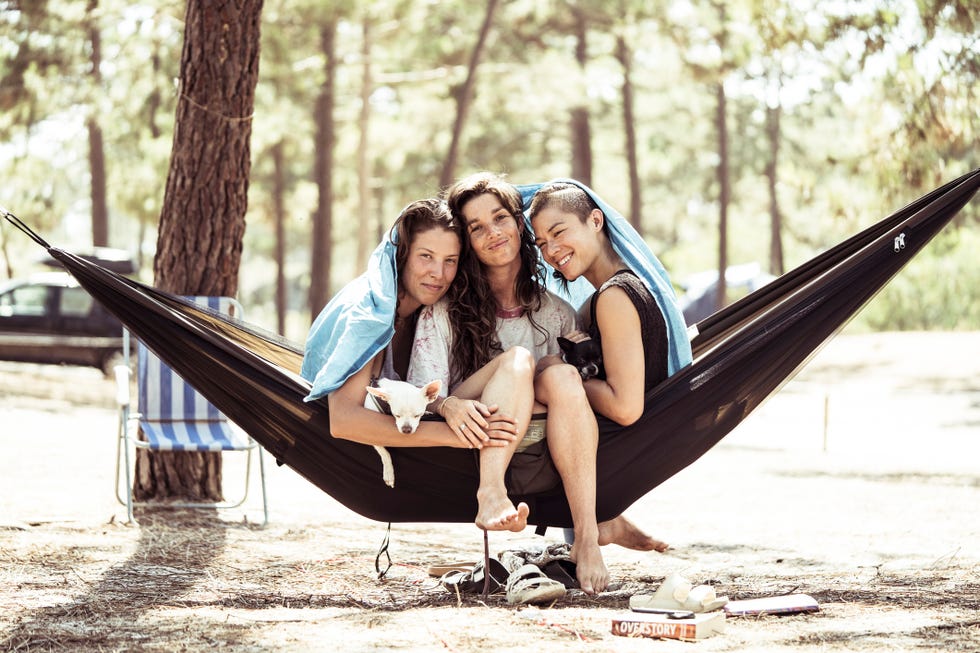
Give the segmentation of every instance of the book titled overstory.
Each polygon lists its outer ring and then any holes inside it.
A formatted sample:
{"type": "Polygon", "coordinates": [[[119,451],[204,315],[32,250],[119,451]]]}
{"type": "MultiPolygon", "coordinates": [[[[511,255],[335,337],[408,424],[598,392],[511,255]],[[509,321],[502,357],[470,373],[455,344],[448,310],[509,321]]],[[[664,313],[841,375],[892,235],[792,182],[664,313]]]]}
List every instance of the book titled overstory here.
{"type": "Polygon", "coordinates": [[[641,637],[695,641],[723,631],[726,617],[724,611],[696,614],[692,618],[674,619],[667,615],[638,613],[628,613],[612,619],[612,634],[627,637],[641,637]]]}

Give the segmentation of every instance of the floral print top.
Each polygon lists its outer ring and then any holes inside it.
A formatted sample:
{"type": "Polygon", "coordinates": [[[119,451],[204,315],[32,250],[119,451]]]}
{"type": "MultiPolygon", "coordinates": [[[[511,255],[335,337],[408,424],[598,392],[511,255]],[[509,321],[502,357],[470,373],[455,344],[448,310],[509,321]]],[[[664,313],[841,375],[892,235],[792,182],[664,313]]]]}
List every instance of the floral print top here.
{"type": "MultiPolygon", "coordinates": [[[[423,308],[418,318],[407,381],[416,385],[422,385],[436,379],[442,380],[441,395],[446,396],[451,392],[449,359],[452,341],[452,332],[448,315],[448,301],[444,298],[435,304],[423,308]]],[[[515,346],[522,346],[529,350],[536,361],[547,355],[560,353],[556,338],[576,329],[576,314],[570,303],[547,291],[542,300],[542,307],[533,314],[536,324],[547,333],[547,338],[532,325],[526,313],[519,317],[497,318],[497,336],[504,351],[515,346]]]]}

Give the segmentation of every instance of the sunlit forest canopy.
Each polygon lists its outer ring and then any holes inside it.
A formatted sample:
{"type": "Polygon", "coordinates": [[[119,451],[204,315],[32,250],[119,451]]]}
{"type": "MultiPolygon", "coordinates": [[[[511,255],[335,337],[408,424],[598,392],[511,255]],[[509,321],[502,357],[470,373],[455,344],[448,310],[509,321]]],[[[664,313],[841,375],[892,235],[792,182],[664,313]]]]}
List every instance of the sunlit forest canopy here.
{"type": "MultiPolygon", "coordinates": [[[[506,173],[516,184],[572,175],[586,182],[632,220],[670,272],[680,291],[691,275],[748,263],[777,276],[943,183],[979,166],[980,4],[967,0],[897,0],[810,2],[791,0],[676,1],[616,0],[348,1],[266,0],[262,8],[260,69],[253,116],[228,116],[252,124],[249,203],[239,288],[250,319],[274,327],[300,340],[310,319],[308,290],[318,253],[310,239],[315,218],[330,207],[329,269],[316,276],[332,292],[364,269],[368,255],[406,202],[434,194],[453,179],[483,168],[506,173]]],[[[144,278],[151,272],[180,88],[184,4],[160,0],[0,0],[0,202],[57,244],[70,249],[106,245],[127,250],[140,260],[144,278]]],[[[980,328],[979,205],[976,201],[860,315],[863,327],[877,329],[980,328]]],[[[39,256],[5,225],[0,230],[0,279],[29,273],[39,256]]],[[[210,111],[206,98],[197,98],[200,111],[210,111]]]]}

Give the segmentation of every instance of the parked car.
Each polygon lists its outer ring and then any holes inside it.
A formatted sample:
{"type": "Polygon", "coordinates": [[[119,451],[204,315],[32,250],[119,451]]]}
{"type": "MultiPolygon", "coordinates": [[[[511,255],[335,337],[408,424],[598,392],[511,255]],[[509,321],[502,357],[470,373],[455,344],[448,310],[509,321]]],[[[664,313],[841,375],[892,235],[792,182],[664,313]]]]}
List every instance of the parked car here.
{"type": "Polygon", "coordinates": [[[114,364],[122,357],[122,325],[84,290],[73,277],[64,272],[50,272],[0,283],[0,360],[40,363],[85,365],[99,368],[109,375],[114,364]]]}
{"type": "MultiPolygon", "coordinates": [[[[719,276],[717,270],[707,270],[689,276],[682,285],[684,292],[678,298],[686,323],[690,326],[713,314],[717,310],[716,299],[719,276]]],[[[773,275],[762,272],[761,267],[756,261],[751,263],[729,266],[726,270],[726,305],[760,288],[774,279],[773,275]]]]}

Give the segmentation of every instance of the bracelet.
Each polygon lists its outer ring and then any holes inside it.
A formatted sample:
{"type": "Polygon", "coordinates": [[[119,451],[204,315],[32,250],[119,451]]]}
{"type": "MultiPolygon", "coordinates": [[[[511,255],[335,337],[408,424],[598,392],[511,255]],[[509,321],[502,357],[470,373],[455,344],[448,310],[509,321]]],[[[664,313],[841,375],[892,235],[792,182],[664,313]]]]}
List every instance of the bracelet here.
{"type": "Polygon", "coordinates": [[[449,398],[456,398],[452,395],[448,395],[447,397],[443,398],[439,405],[436,409],[436,411],[441,417],[445,418],[444,411],[444,407],[449,398]]]}

